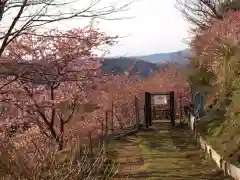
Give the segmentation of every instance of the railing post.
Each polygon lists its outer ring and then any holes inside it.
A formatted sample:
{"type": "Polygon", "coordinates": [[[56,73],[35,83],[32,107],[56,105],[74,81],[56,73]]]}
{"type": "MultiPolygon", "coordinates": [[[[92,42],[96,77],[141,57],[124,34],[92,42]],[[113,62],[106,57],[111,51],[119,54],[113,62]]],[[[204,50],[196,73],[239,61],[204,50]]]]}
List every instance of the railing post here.
{"type": "Polygon", "coordinates": [[[211,160],[212,158],[212,149],[209,149],[209,156],[211,160]]]}
{"type": "Polygon", "coordinates": [[[174,95],[174,91],[171,91],[169,95],[170,95],[170,103],[171,117],[171,122],[174,127],[175,125],[175,106],[174,102],[175,104],[174,95]]]}
{"type": "Polygon", "coordinates": [[[149,105],[149,101],[148,97],[149,99],[148,92],[145,92],[145,103],[144,107],[145,121],[145,125],[147,129],[149,126],[149,117],[150,119],[149,113],[149,109],[150,103],[149,105]]]}
{"type": "Polygon", "coordinates": [[[136,120],[136,129],[139,130],[140,125],[139,112],[138,98],[135,96],[135,106],[136,120]]]}
{"type": "Polygon", "coordinates": [[[114,103],[112,102],[111,116],[111,121],[112,131],[112,135],[114,132],[114,103]]]}
{"type": "Polygon", "coordinates": [[[104,141],[104,123],[102,119],[101,124],[102,128],[101,132],[102,130],[101,135],[101,147],[103,145],[104,141]]]}
{"type": "Polygon", "coordinates": [[[106,157],[107,153],[107,143],[108,129],[108,111],[106,111],[105,114],[105,132],[103,142],[103,146],[104,154],[106,157]]]}
{"type": "Polygon", "coordinates": [[[194,118],[194,133],[195,139],[197,137],[197,133],[196,122],[196,118],[194,118]]]}
{"type": "Polygon", "coordinates": [[[89,132],[89,152],[90,158],[93,154],[93,150],[92,141],[92,134],[90,130],[89,132]]]}
{"type": "Polygon", "coordinates": [[[226,162],[224,162],[224,175],[227,176],[228,174],[228,163],[226,162]]]}
{"type": "Polygon", "coordinates": [[[180,125],[182,122],[182,115],[183,117],[182,112],[182,96],[180,96],[179,99],[180,113],[180,125]]]}
{"type": "Polygon", "coordinates": [[[106,124],[105,129],[105,136],[109,135],[108,134],[108,111],[106,111],[105,114],[105,126],[106,124]]]}
{"type": "Polygon", "coordinates": [[[189,110],[188,113],[188,126],[191,130],[191,114],[189,110]]]}

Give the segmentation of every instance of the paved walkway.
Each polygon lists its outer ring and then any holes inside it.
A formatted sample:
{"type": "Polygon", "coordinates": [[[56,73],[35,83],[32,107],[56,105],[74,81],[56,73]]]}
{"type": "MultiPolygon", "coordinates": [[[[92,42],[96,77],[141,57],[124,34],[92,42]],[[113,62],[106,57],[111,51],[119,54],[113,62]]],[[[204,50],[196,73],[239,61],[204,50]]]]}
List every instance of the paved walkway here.
{"type": "Polygon", "coordinates": [[[152,130],[141,132],[134,136],[129,136],[115,142],[111,149],[116,161],[120,163],[119,174],[115,179],[124,178],[128,177],[128,179],[167,180],[227,180],[232,178],[222,176],[224,175],[218,170],[216,166],[199,148],[195,142],[188,129],[183,127],[172,128],[168,123],[157,123],[152,130]]]}

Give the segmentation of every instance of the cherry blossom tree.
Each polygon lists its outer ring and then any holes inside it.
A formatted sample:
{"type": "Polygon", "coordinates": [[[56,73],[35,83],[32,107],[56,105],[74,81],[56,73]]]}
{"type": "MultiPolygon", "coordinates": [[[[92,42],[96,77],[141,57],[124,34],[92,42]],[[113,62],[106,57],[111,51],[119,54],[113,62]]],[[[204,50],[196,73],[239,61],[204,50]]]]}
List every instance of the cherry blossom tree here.
{"type": "MultiPolygon", "coordinates": [[[[12,115],[13,120],[24,121],[30,121],[38,126],[42,134],[51,139],[54,139],[60,149],[64,148],[64,143],[65,125],[75,117],[73,116],[79,116],[88,111],[92,111],[98,107],[88,103],[87,97],[90,92],[87,85],[93,82],[94,78],[99,77],[100,60],[94,53],[95,50],[103,45],[110,45],[114,42],[114,38],[106,36],[97,30],[87,29],[74,29],[66,32],[52,31],[48,32],[43,36],[25,35],[15,39],[7,48],[3,56],[5,63],[1,70],[5,76],[6,82],[11,78],[16,80],[3,88],[1,99],[3,106],[12,106],[18,113],[12,115]]],[[[4,112],[3,114],[7,119],[13,112],[4,112]]]]}
{"type": "Polygon", "coordinates": [[[239,23],[239,12],[229,12],[224,18],[223,20],[219,20],[215,21],[211,28],[206,31],[202,34],[195,37],[191,44],[192,48],[195,53],[195,67],[202,70],[203,74],[205,71],[205,76],[211,72],[211,78],[209,83],[212,87],[218,85],[223,86],[226,82],[227,75],[229,75],[233,67],[230,67],[230,59],[235,56],[238,51],[239,47],[238,45],[239,41],[239,27],[238,29],[239,23]]]}

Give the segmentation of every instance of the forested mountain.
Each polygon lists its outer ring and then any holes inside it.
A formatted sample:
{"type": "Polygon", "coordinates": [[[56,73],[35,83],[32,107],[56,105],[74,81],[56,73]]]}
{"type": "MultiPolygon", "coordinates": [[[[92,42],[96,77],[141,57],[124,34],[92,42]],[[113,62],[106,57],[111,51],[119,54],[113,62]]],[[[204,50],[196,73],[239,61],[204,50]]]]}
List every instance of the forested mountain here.
{"type": "Polygon", "coordinates": [[[118,57],[120,58],[106,58],[102,63],[102,69],[103,73],[116,75],[117,74],[121,74],[130,69],[131,69],[130,73],[135,74],[139,73],[139,75],[143,78],[147,77],[154,71],[159,69],[159,68],[156,64],[132,58],[122,57],[118,57]]]}
{"type": "Polygon", "coordinates": [[[182,64],[186,64],[190,55],[190,53],[189,49],[185,49],[185,50],[173,52],[165,53],[159,53],[143,56],[138,56],[134,58],[136,58],[147,62],[156,63],[164,63],[169,62],[182,64]]]}

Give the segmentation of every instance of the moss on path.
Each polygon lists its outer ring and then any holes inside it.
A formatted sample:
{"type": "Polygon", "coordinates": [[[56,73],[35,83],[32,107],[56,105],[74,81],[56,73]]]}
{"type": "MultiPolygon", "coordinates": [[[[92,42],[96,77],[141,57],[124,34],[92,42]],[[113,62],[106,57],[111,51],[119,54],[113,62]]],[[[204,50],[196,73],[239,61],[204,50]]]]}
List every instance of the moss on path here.
{"type": "Polygon", "coordinates": [[[123,139],[114,142],[111,146],[111,151],[114,156],[116,161],[120,163],[119,175],[126,178],[129,173],[129,179],[134,179],[161,180],[165,179],[178,180],[194,180],[192,179],[201,180],[226,180],[231,178],[222,176],[224,175],[219,171],[214,163],[207,157],[203,153],[198,147],[188,129],[183,127],[173,128],[166,123],[155,124],[155,128],[149,131],[140,132],[135,136],[129,136],[123,139]]]}

